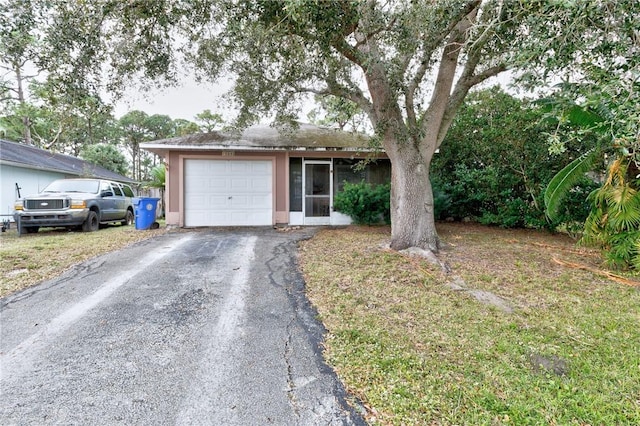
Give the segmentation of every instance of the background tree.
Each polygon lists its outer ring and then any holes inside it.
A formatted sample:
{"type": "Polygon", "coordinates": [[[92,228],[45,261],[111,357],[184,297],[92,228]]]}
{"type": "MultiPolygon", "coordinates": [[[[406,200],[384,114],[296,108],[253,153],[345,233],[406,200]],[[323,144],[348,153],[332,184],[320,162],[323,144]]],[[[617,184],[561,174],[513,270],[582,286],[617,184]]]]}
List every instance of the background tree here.
{"type": "Polygon", "coordinates": [[[73,77],[90,74],[82,80],[85,87],[105,75],[106,57],[113,76],[110,87],[122,90],[131,75],[152,79],[177,77],[175,65],[181,58],[194,65],[202,77],[214,79],[231,74],[238,76],[232,93],[240,106],[237,125],[245,125],[275,110],[277,122],[288,122],[299,113],[301,94],[333,95],[353,101],[366,113],[393,166],[391,212],[393,249],[415,246],[437,251],[438,241],[434,219],[434,206],[429,174],[434,152],[439,148],[456,113],[471,88],[510,67],[526,66],[528,82],[540,81],[549,72],[574,72],[576,63],[593,58],[582,54],[608,55],[607,49],[594,49],[594,45],[622,27],[639,28],[640,3],[630,0],[607,3],[605,8],[599,0],[579,2],[559,1],[509,2],[486,0],[452,0],[433,2],[326,1],[321,2],[242,0],[201,0],[193,2],[117,2],[104,0],[86,3],[83,8],[73,8],[66,2],[43,2],[40,6],[48,9],[51,26],[45,29],[48,55],[42,63],[50,71],[73,77]],[[184,40],[184,44],[174,45],[173,40],[184,40]]]}
{"type": "Polygon", "coordinates": [[[105,104],[99,96],[93,95],[80,87],[74,90],[54,78],[50,77],[44,82],[34,82],[31,86],[32,97],[34,101],[50,118],[52,125],[48,135],[39,135],[41,140],[39,146],[43,148],[76,156],[80,153],[85,146],[100,143],[108,143],[113,141],[116,135],[114,134],[115,122],[111,106],[105,104]]]}
{"type": "Polygon", "coordinates": [[[142,176],[141,170],[140,151],[140,143],[149,140],[149,131],[147,127],[147,120],[149,116],[144,111],[133,110],[120,117],[118,123],[122,137],[123,143],[126,146],[131,157],[132,171],[132,175],[133,179],[140,181],[142,176]]]}
{"type": "Polygon", "coordinates": [[[366,132],[367,128],[366,122],[367,117],[357,104],[349,100],[331,95],[325,96],[319,96],[315,95],[314,99],[317,106],[308,113],[307,117],[311,123],[322,125],[335,125],[341,130],[346,130],[366,132]]]}
{"type": "Polygon", "coordinates": [[[128,174],[128,164],[125,157],[115,145],[102,143],[85,146],[80,154],[81,158],[87,161],[119,174],[124,175],[128,174]]]}
{"type": "MultiPolygon", "coordinates": [[[[145,119],[145,125],[147,129],[146,141],[163,139],[172,137],[176,135],[176,125],[169,115],[154,114],[145,119]]],[[[150,178],[149,174],[153,168],[157,166],[158,162],[158,156],[154,154],[144,151],[140,151],[140,180],[145,181],[149,180],[150,178]]]]}
{"type": "MultiPolygon", "coordinates": [[[[12,115],[20,117],[21,137],[13,140],[21,140],[28,144],[32,144],[31,135],[31,122],[30,109],[26,107],[27,97],[24,88],[34,75],[27,75],[27,68],[31,63],[34,53],[33,48],[36,42],[35,31],[37,27],[32,2],[25,0],[8,0],[0,5],[0,74],[0,114],[12,115]]],[[[15,122],[12,126],[15,132],[17,127],[15,122]]]]}
{"type": "Polygon", "coordinates": [[[224,123],[224,119],[221,115],[216,113],[212,113],[208,108],[200,113],[195,115],[195,119],[199,126],[201,132],[211,132],[220,129],[224,123]]]}
{"type": "Polygon", "coordinates": [[[182,136],[196,133],[200,132],[200,127],[195,123],[191,121],[183,119],[174,119],[175,131],[175,136],[182,136]]]}

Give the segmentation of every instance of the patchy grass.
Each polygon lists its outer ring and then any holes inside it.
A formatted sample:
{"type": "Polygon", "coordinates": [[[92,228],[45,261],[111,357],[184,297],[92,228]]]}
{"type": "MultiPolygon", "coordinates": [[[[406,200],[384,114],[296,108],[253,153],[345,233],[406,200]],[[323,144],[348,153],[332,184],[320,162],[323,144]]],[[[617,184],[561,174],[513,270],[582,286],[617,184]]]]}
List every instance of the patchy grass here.
{"type": "Polygon", "coordinates": [[[65,230],[46,228],[35,234],[28,234],[18,237],[15,227],[0,235],[0,297],[4,296],[58,275],[76,264],[91,258],[123,247],[128,245],[166,232],[163,222],[159,230],[138,231],[132,226],[110,226],[95,232],[88,233],[78,232],[69,232],[65,230]]]}
{"type": "Polygon", "coordinates": [[[453,273],[447,276],[431,265],[378,247],[390,237],[388,228],[351,227],[339,230],[324,230],[301,245],[301,263],[307,282],[308,295],[329,331],[325,341],[325,358],[335,368],[348,390],[364,403],[370,424],[497,425],[640,425],[640,289],[609,280],[604,276],[558,264],[554,259],[599,268],[598,252],[577,248],[568,237],[530,231],[516,231],[457,224],[443,224],[438,228],[446,248],[440,256],[452,267],[453,273]],[[449,285],[457,276],[471,289],[483,290],[504,298],[514,310],[511,314],[479,301],[468,291],[453,291],[449,285]]]}

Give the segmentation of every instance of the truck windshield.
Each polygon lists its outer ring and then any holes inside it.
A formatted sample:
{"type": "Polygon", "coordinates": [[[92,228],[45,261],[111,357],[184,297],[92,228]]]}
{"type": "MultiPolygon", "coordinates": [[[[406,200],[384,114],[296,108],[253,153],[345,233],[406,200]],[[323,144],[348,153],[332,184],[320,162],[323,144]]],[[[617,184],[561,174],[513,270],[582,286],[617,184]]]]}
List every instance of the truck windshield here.
{"type": "Polygon", "coordinates": [[[98,193],[99,187],[99,181],[93,180],[57,180],[48,185],[42,192],[75,192],[94,193],[98,193]]]}

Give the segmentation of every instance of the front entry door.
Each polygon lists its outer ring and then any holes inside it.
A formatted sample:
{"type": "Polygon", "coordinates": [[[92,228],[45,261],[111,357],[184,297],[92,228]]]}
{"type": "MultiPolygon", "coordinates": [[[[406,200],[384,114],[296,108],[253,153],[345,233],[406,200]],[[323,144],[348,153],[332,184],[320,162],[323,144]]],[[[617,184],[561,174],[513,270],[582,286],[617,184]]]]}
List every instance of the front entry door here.
{"type": "Polygon", "coordinates": [[[304,166],[304,186],[305,190],[304,211],[304,221],[305,225],[324,225],[330,223],[330,214],[332,206],[332,192],[331,161],[305,161],[304,166]]]}

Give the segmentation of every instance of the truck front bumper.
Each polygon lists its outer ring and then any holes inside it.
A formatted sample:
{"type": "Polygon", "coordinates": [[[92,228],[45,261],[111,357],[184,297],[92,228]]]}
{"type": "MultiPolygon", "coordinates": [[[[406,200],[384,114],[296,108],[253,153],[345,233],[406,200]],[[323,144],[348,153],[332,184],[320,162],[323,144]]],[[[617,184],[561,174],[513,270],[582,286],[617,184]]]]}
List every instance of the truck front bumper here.
{"type": "Polygon", "coordinates": [[[14,214],[14,219],[22,226],[56,227],[75,226],[82,225],[86,219],[88,214],[88,209],[75,209],[73,210],[32,212],[34,211],[24,211],[14,214]]]}

